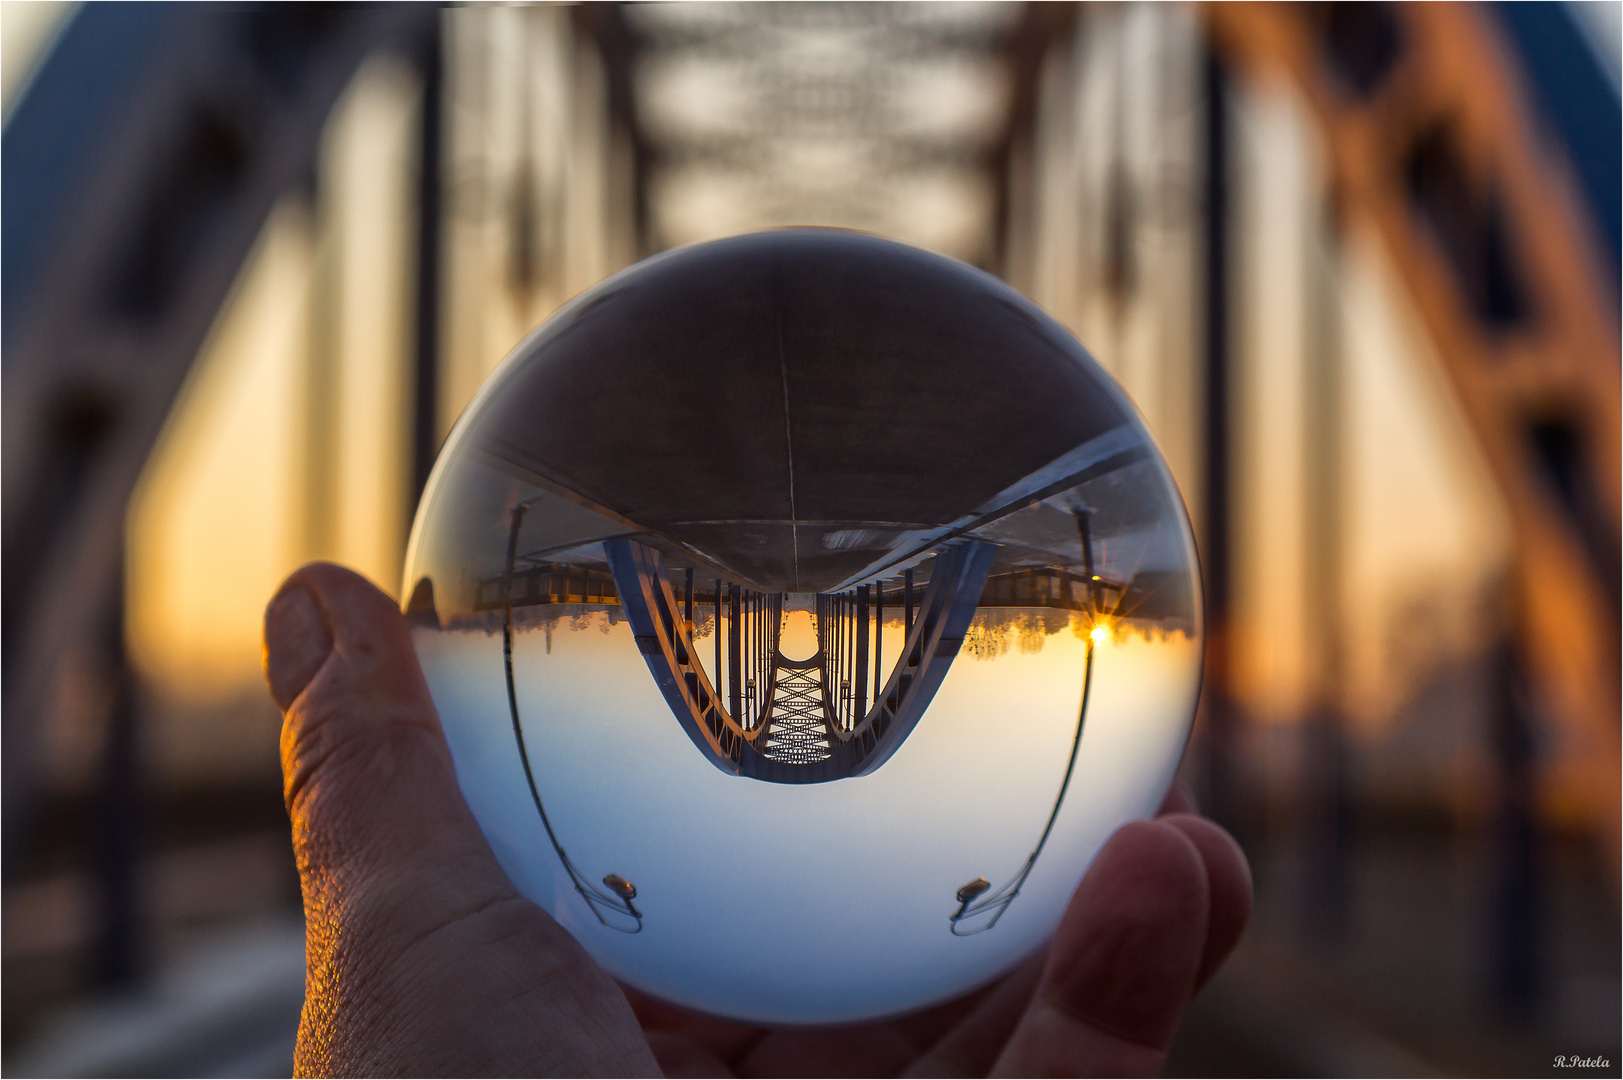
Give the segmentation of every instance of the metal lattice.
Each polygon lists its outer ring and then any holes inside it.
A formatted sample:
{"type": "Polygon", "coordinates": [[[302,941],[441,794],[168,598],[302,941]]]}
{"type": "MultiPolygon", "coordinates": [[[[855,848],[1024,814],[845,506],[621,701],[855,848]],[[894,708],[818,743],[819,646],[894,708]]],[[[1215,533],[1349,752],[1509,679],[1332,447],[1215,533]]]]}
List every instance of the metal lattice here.
{"type": "Polygon", "coordinates": [[[770,722],[765,734],[764,755],[772,760],[792,764],[808,764],[824,760],[831,752],[827,721],[826,697],[821,664],[817,663],[810,667],[793,668],[780,664],[774,669],[770,722]]]}

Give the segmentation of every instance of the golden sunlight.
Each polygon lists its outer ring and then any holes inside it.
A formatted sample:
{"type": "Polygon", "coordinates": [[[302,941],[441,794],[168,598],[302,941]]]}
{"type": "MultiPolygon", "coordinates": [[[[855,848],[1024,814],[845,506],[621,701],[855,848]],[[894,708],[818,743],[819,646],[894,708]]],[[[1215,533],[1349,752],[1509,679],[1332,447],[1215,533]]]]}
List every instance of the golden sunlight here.
{"type": "Polygon", "coordinates": [[[397,582],[409,511],[406,365],[409,357],[411,159],[417,89],[414,78],[397,60],[370,60],[338,105],[324,134],[318,214],[303,197],[289,197],[272,213],[217,319],[144,471],[129,512],[128,629],[132,654],[144,677],[162,697],[199,705],[230,698],[259,683],[263,607],[283,577],[305,561],[328,558],[352,566],[388,590],[397,582]]]}
{"type": "Polygon", "coordinates": [[[809,658],[817,654],[819,650],[816,621],[810,612],[802,610],[793,610],[785,612],[779,647],[785,657],[796,660],[809,658]]]}

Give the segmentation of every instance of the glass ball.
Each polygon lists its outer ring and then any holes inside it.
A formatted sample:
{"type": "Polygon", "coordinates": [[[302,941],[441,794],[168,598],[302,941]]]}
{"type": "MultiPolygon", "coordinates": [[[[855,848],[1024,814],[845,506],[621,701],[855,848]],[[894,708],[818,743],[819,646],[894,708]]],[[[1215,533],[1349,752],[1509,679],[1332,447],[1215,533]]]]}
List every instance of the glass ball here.
{"type": "Polygon", "coordinates": [[[672,250],[614,276],[569,304],[509,354],[453,428],[421,501],[406,561],[406,615],[469,804],[507,874],[618,979],[661,1000],[756,1023],[828,1024],[902,1013],[962,994],[1004,972],[1048,939],[1093,856],[1118,826],[1154,814],[1176,771],[1193,717],[1201,670],[1201,608],[1192,534],[1170,474],[1125,395],[1065,330],[1003,283],[959,262],[853,231],[793,228],[672,250]]]}

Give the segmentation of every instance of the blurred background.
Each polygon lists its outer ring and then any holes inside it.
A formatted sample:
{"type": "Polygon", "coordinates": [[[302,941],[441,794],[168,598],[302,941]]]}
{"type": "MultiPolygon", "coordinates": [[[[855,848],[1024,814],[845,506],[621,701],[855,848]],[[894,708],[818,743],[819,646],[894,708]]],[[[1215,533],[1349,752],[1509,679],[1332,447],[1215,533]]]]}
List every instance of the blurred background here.
{"type": "Polygon", "coordinates": [[[1251,855],[1257,914],[1239,953],[1194,1004],[1167,1065],[1173,1075],[1527,1075],[1557,1071],[1557,1054],[1620,1060],[1619,4],[1124,4],[204,5],[0,2],[3,397],[3,1060],[8,1075],[288,1075],[302,991],[303,933],[277,762],[278,719],[259,670],[261,609],[283,576],[308,559],[338,559],[396,594],[414,501],[442,438],[486,375],[531,327],[601,277],[663,248],[780,224],[840,224],[930,247],[1001,275],[1070,327],[1132,396],[1170,461],[1200,537],[1211,630],[1204,698],[1183,775],[1251,855]]]}

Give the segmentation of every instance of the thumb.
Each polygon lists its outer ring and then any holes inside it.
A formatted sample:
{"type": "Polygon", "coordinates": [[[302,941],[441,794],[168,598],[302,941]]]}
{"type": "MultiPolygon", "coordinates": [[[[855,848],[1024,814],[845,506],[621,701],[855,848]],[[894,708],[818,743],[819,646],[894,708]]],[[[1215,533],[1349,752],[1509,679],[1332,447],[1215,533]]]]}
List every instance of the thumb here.
{"type": "Polygon", "coordinates": [[[452,761],[402,616],[388,597],[356,573],[328,564],[311,564],[291,575],[268,606],[265,621],[265,667],[270,690],[285,715],[281,744],[285,796],[311,915],[323,915],[328,905],[349,902],[358,890],[400,882],[415,867],[452,861],[463,892],[470,883],[492,892],[512,892],[457,788],[452,761]]]}
{"type": "Polygon", "coordinates": [[[499,866],[457,787],[453,764],[403,616],[388,597],[358,575],[335,566],[315,563],[292,574],[266,609],[264,665],[272,694],[285,713],[281,742],[284,788],[304,897],[307,932],[307,987],[295,1060],[298,1075],[654,1075],[656,1068],[623,996],[612,981],[552,919],[518,895],[499,866]]]}

